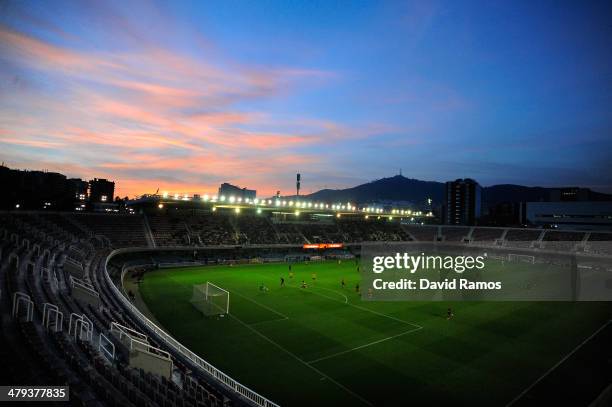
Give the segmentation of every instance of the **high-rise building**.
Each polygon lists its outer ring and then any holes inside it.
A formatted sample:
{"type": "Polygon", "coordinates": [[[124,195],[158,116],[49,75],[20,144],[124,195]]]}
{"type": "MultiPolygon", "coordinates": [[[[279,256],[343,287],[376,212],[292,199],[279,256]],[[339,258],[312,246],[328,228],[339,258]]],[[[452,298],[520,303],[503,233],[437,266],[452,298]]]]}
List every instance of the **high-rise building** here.
{"type": "Polygon", "coordinates": [[[444,223],[451,225],[474,225],[481,215],[482,188],[475,180],[467,178],[465,179],[458,179],[454,181],[450,181],[446,183],[446,201],[444,217],[444,223]]]}
{"type": "Polygon", "coordinates": [[[90,203],[112,203],[114,198],[115,183],[106,179],[102,179],[94,178],[94,180],[89,181],[89,199],[90,203]]]}

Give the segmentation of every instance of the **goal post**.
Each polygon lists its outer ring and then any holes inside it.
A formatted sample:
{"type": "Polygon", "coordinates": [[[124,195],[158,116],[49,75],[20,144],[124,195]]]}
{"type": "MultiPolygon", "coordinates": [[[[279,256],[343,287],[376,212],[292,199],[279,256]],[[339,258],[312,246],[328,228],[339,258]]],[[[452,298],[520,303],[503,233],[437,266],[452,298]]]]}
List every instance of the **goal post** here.
{"type": "Polygon", "coordinates": [[[195,308],[206,316],[222,315],[229,314],[229,291],[226,290],[210,282],[206,282],[206,284],[196,285],[193,286],[193,294],[190,302],[195,308]]]}
{"type": "Polygon", "coordinates": [[[518,254],[509,253],[508,256],[508,261],[521,262],[533,264],[535,264],[535,256],[530,255],[518,254]]]}

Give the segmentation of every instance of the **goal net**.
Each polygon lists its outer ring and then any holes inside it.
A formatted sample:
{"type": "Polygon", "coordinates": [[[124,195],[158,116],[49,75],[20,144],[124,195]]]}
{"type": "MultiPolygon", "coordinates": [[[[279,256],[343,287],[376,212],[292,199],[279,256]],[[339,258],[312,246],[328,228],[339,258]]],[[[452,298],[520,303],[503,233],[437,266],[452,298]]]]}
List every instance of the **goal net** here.
{"type": "Polygon", "coordinates": [[[224,315],[229,313],[229,292],[219,287],[212,283],[208,282],[206,284],[196,285],[193,286],[193,294],[191,300],[192,305],[206,316],[224,315]]]}
{"type": "Polygon", "coordinates": [[[522,262],[526,263],[535,264],[535,257],[531,255],[515,254],[510,253],[509,255],[508,253],[508,261],[517,262],[522,262]]]}

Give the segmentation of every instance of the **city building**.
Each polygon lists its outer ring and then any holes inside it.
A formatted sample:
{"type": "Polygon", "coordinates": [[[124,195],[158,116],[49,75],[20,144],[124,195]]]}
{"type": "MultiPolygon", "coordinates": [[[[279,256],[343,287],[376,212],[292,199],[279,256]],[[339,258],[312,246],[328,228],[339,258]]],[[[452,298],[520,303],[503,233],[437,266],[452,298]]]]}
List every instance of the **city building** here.
{"type": "Polygon", "coordinates": [[[95,178],[89,181],[89,199],[91,203],[109,203],[113,202],[115,183],[106,179],[101,179],[95,178]]]}
{"type": "Polygon", "coordinates": [[[482,188],[475,180],[467,178],[465,179],[458,179],[454,181],[450,181],[446,183],[446,202],[444,210],[444,223],[451,225],[474,225],[481,215],[482,188]]]}
{"type": "Polygon", "coordinates": [[[232,196],[237,199],[240,198],[244,201],[248,200],[252,200],[256,198],[256,190],[252,190],[245,188],[241,188],[237,186],[228,183],[224,183],[219,186],[218,194],[219,196],[232,197],[232,196]]]}
{"type": "Polygon", "coordinates": [[[612,230],[612,202],[598,201],[600,202],[588,201],[562,201],[558,202],[526,202],[526,222],[534,226],[549,228],[593,230],[612,230]]]}

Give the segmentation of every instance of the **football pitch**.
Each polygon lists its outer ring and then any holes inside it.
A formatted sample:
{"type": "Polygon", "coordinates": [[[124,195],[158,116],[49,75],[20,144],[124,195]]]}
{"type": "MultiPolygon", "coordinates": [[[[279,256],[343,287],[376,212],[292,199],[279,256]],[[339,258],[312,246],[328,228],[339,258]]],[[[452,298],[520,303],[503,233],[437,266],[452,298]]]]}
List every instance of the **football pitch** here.
{"type": "Polygon", "coordinates": [[[293,279],[289,275],[288,264],[262,264],[164,269],[147,273],[140,287],[140,293],[149,310],[167,331],[182,343],[218,368],[271,400],[284,406],[425,404],[432,405],[505,405],[574,349],[609,319],[610,306],[604,303],[518,302],[364,302],[354,288],[361,281],[354,259],[340,262],[296,263],[292,265],[293,279]],[[209,281],[230,292],[230,314],[225,317],[205,317],[190,304],[194,286],[209,281]],[[448,321],[445,313],[451,306],[455,316],[448,321]],[[280,286],[280,277],[285,278],[285,287],[280,286]],[[300,288],[302,281],[306,282],[308,288],[300,288]],[[268,290],[260,290],[262,283],[268,290]]]}

